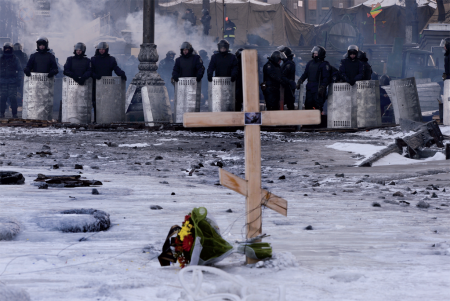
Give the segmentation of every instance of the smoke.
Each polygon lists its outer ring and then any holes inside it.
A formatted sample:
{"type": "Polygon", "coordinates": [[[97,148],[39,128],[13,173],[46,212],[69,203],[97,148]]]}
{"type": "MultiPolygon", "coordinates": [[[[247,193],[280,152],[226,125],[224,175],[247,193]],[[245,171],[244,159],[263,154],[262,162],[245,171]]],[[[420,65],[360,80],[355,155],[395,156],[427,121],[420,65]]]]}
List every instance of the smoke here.
{"type": "Polygon", "coordinates": [[[50,16],[41,15],[46,11],[45,1],[21,0],[8,0],[15,5],[19,16],[23,23],[24,27],[21,33],[19,42],[24,44],[25,51],[29,54],[34,52],[36,48],[36,39],[41,36],[46,36],[49,40],[49,48],[53,49],[57,58],[61,64],[65,63],[67,57],[72,55],[73,51],[73,46],[78,42],[83,42],[87,45],[88,53],[94,53],[93,44],[89,45],[89,38],[95,37],[100,32],[100,28],[90,28],[89,25],[94,19],[94,13],[103,10],[105,6],[106,0],[98,0],[94,1],[80,0],[76,1],[70,0],[66,0],[50,1],[50,16]],[[34,10],[36,5],[40,6],[40,10],[34,10]]]}
{"type": "MultiPolygon", "coordinates": [[[[203,29],[201,23],[197,21],[200,25],[189,27],[186,29],[193,32],[189,35],[186,34],[183,23],[181,19],[177,22],[175,18],[170,16],[156,14],[155,19],[155,41],[160,59],[163,59],[168,51],[173,51],[178,54],[180,53],[180,47],[183,42],[187,41],[191,43],[196,51],[205,50],[208,52],[209,56],[211,56],[213,51],[217,50],[217,42],[214,42],[214,38],[210,36],[203,36],[202,31],[203,29]]],[[[132,40],[133,44],[138,45],[142,44],[143,36],[142,28],[143,20],[143,11],[131,14],[129,14],[126,19],[127,28],[132,31],[132,40]]]]}

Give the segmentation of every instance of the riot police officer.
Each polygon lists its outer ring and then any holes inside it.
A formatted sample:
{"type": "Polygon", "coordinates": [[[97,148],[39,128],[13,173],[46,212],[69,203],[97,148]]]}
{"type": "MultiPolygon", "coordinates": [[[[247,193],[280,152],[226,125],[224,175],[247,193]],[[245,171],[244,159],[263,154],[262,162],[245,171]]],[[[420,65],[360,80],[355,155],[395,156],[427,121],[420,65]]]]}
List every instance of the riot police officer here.
{"type": "Polygon", "coordinates": [[[185,13],[182,18],[183,21],[184,19],[184,30],[187,36],[191,35],[195,30],[196,26],[197,18],[191,9],[187,8],[189,9],[186,9],[185,13]]]}
{"type": "Polygon", "coordinates": [[[208,81],[212,81],[213,76],[218,77],[231,77],[231,81],[234,82],[236,81],[238,74],[238,63],[235,55],[231,53],[229,49],[230,45],[227,40],[222,40],[217,44],[218,48],[218,53],[213,54],[207,71],[208,81]]]}
{"type": "Polygon", "coordinates": [[[306,87],[305,110],[317,109],[322,111],[327,95],[327,87],[330,83],[331,71],[331,66],[325,59],[326,55],[326,51],[324,47],[320,46],[314,46],[311,52],[312,54],[312,60],[308,62],[302,75],[297,84],[297,89],[300,89],[300,87],[307,78],[308,82],[306,87]]]}
{"type": "Polygon", "coordinates": [[[86,44],[79,42],[74,47],[74,53],[73,51],[74,56],[68,57],[66,62],[64,66],[64,70],[63,74],[71,78],[80,85],[84,85],[85,81],[91,77],[91,60],[85,56],[86,48],[86,44]]]}
{"type": "Polygon", "coordinates": [[[282,61],[285,57],[284,53],[278,51],[274,51],[270,57],[268,57],[268,62],[264,65],[263,70],[263,81],[262,88],[266,104],[267,110],[280,110],[280,86],[282,81],[281,76],[281,69],[280,65],[282,61]]]}
{"type": "Polygon", "coordinates": [[[284,102],[287,106],[288,110],[294,110],[295,108],[294,103],[295,105],[295,89],[296,85],[295,82],[295,78],[296,68],[295,63],[293,60],[294,54],[290,48],[284,46],[280,46],[279,51],[283,52],[286,57],[283,61],[283,64],[281,68],[282,78],[282,85],[284,89],[284,102]]]}
{"type": "Polygon", "coordinates": [[[347,53],[347,57],[341,61],[339,69],[341,77],[343,80],[353,86],[357,81],[363,80],[364,76],[364,66],[362,62],[357,58],[359,48],[355,45],[349,45],[347,53]]]}
{"type": "Polygon", "coordinates": [[[24,52],[23,51],[23,47],[21,43],[15,43],[13,47],[14,47],[13,50],[14,55],[19,59],[19,61],[23,67],[26,66],[26,65],[28,61],[28,57],[26,53],[24,52]]]}
{"type": "Polygon", "coordinates": [[[37,45],[37,52],[31,54],[27,64],[25,68],[24,67],[24,72],[27,77],[31,76],[31,72],[40,73],[48,73],[48,77],[52,78],[59,73],[57,64],[55,56],[51,53],[48,47],[49,43],[48,39],[44,37],[41,37],[36,41],[37,45]]]}
{"type": "Polygon", "coordinates": [[[242,110],[243,106],[243,87],[242,66],[242,54],[243,48],[239,48],[236,52],[235,55],[238,63],[237,67],[238,71],[237,76],[235,88],[235,110],[239,112],[242,110]]]}
{"type": "Polygon", "coordinates": [[[158,68],[158,72],[165,83],[165,85],[168,91],[169,97],[170,100],[174,99],[174,89],[173,85],[170,84],[171,78],[171,73],[173,69],[175,62],[174,57],[175,59],[175,52],[173,51],[168,51],[166,54],[166,58],[160,61],[159,64],[158,68]]]}
{"type": "Polygon", "coordinates": [[[363,73],[363,79],[361,80],[371,80],[373,71],[371,66],[368,62],[368,59],[365,52],[360,50],[359,49],[357,57],[358,59],[358,60],[362,62],[364,70],[363,73]]]}
{"type": "Polygon", "coordinates": [[[22,68],[19,60],[13,53],[13,44],[8,42],[3,45],[3,54],[0,58],[0,118],[5,118],[6,103],[8,98],[9,98],[11,106],[13,118],[17,118],[17,90],[20,85],[22,81],[22,68]]]}
{"type": "MultiPolygon", "coordinates": [[[[202,100],[201,104],[204,105],[208,99],[209,98],[208,91],[208,82],[207,75],[205,78],[205,75],[202,79],[202,88],[201,86],[202,92],[202,100]]],[[[207,51],[202,49],[202,50],[199,51],[199,56],[201,57],[204,66],[209,66],[210,62],[207,51]]]]}
{"type": "Polygon", "coordinates": [[[199,55],[193,54],[194,50],[192,46],[189,42],[183,42],[180,48],[181,57],[176,58],[174,67],[172,73],[172,77],[173,81],[178,82],[180,77],[196,77],[196,81],[199,82],[201,81],[205,71],[201,57],[199,55]]]}
{"type": "Polygon", "coordinates": [[[210,25],[211,17],[208,9],[203,9],[202,11],[202,15],[201,22],[203,26],[203,35],[207,36],[208,34],[209,36],[209,31],[211,27],[210,25]]]}
{"type": "Polygon", "coordinates": [[[444,68],[443,79],[444,81],[448,79],[450,79],[450,38],[447,38],[442,41],[445,53],[444,56],[444,68]]]}
{"type": "Polygon", "coordinates": [[[94,80],[93,89],[93,96],[94,118],[94,122],[96,122],[96,80],[100,80],[104,76],[112,76],[112,72],[114,71],[114,73],[122,78],[125,82],[127,79],[125,72],[119,67],[115,58],[109,54],[109,47],[108,43],[104,42],[100,42],[96,47],[95,56],[91,58],[91,73],[94,80]]]}

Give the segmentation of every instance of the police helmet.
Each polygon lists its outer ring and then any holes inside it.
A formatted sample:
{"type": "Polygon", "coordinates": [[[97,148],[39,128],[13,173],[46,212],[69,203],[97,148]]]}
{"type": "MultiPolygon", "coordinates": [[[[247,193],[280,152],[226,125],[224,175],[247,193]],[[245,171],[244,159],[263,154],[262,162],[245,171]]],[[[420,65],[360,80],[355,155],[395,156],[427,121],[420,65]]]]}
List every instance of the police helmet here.
{"type": "Polygon", "coordinates": [[[38,47],[41,45],[43,45],[47,48],[45,49],[48,49],[49,43],[48,39],[45,37],[39,37],[36,42],[38,47]]]}
{"type": "Polygon", "coordinates": [[[311,51],[312,58],[314,58],[314,54],[317,52],[319,59],[324,60],[326,56],[326,49],[324,47],[320,46],[314,46],[312,50],[311,51]]]}
{"type": "Polygon", "coordinates": [[[168,51],[166,55],[167,58],[172,56],[175,57],[176,53],[172,51],[168,51]]]}
{"type": "Polygon", "coordinates": [[[13,47],[13,50],[16,51],[23,51],[23,47],[21,43],[15,43],[13,47]]]}
{"type": "Polygon", "coordinates": [[[193,12],[192,9],[189,8],[185,10],[188,12],[191,13],[193,12]]]}
{"type": "Polygon", "coordinates": [[[284,53],[277,50],[275,51],[274,51],[268,59],[274,63],[276,63],[278,64],[280,60],[286,59],[286,57],[284,53]]]}
{"type": "Polygon", "coordinates": [[[209,10],[207,9],[202,9],[202,14],[205,15],[209,14],[209,10]]]}
{"type": "Polygon", "coordinates": [[[391,85],[390,84],[390,82],[391,80],[389,76],[385,74],[384,76],[383,74],[379,80],[380,87],[381,86],[391,85]]]}
{"type": "Polygon", "coordinates": [[[277,48],[278,51],[283,52],[286,56],[288,58],[293,58],[294,56],[294,54],[290,48],[282,45],[277,48]]]}
{"type": "Polygon", "coordinates": [[[109,50],[109,44],[106,42],[100,42],[95,46],[96,50],[96,54],[98,54],[100,49],[104,49],[106,54],[108,54],[109,50]]]}
{"type": "Polygon", "coordinates": [[[3,47],[3,51],[6,51],[7,48],[10,48],[12,52],[14,46],[13,45],[13,44],[9,42],[5,42],[7,43],[4,43],[3,47]]]}
{"type": "Polygon", "coordinates": [[[235,52],[235,56],[239,59],[241,56],[242,52],[244,49],[245,48],[240,48],[235,52]]]}
{"type": "Polygon", "coordinates": [[[358,50],[358,54],[357,57],[360,61],[367,62],[368,60],[365,52],[360,50],[359,52],[358,50]]]}
{"type": "Polygon", "coordinates": [[[207,54],[206,50],[203,50],[203,49],[199,51],[199,54],[202,58],[207,56],[207,54]]]}
{"type": "Polygon", "coordinates": [[[183,51],[184,49],[188,49],[190,54],[192,54],[194,50],[192,46],[189,42],[185,41],[187,42],[183,42],[180,48],[181,55],[183,55],[183,51]]]}
{"type": "Polygon", "coordinates": [[[222,39],[222,41],[221,39],[217,45],[218,45],[218,51],[220,52],[223,47],[227,50],[225,51],[228,52],[229,50],[230,45],[228,41],[224,39],[222,39]]]}
{"type": "Polygon", "coordinates": [[[349,57],[351,54],[358,55],[359,48],[357,48],[359,47],[355,45],[351,45],[348,47],[348,51],[347,52],[349,57]]]}
{"type": "Polygon", "coordinates": [[[84,55],[86,51],[86,45],[84,43],[80,42],[74,45],[74,53],[75,55],[77,50],[81,50],[82,51],[82,55],[84,55]]]}

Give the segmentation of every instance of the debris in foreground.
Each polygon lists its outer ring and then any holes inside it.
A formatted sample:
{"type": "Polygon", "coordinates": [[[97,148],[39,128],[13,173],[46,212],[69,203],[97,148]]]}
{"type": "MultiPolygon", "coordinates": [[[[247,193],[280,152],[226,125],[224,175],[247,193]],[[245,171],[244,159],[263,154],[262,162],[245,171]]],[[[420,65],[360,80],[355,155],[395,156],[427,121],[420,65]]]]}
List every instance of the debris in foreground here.
{"type": "Polygon", "coordinates": [[[81,179],[81,175],[70,175],[54,176],[48,175],[38,174],[38,178],[33,181],[38,182],[42,182],[46,183],[50,187],[65,187],[69,188],[78,187],[87,187],[91,186],[102,185],[102,182],[95,180],[87,180],[81,179]]]}

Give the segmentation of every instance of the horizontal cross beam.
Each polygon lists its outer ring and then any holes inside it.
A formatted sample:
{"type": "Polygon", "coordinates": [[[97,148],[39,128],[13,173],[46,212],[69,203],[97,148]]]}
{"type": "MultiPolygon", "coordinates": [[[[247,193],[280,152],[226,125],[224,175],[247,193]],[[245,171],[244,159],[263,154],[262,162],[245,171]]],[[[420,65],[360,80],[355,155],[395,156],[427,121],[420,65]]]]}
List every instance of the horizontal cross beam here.
{"type": "MultiPolygon", "coordinates": [[[[223,127],[244,126],[245,124],[244,120],[245,112],[216,112],[212,113],[206,112],[196,112],[194,113],[185,113],[183,119],[184,123],[184,127],[223,127]]],[[[309,125],[320,124],[321,120],[321,114],[319,110],[292,110],[288,111],[262,111],[262,125],[265,126],[299,125],[309,125]]]]}

